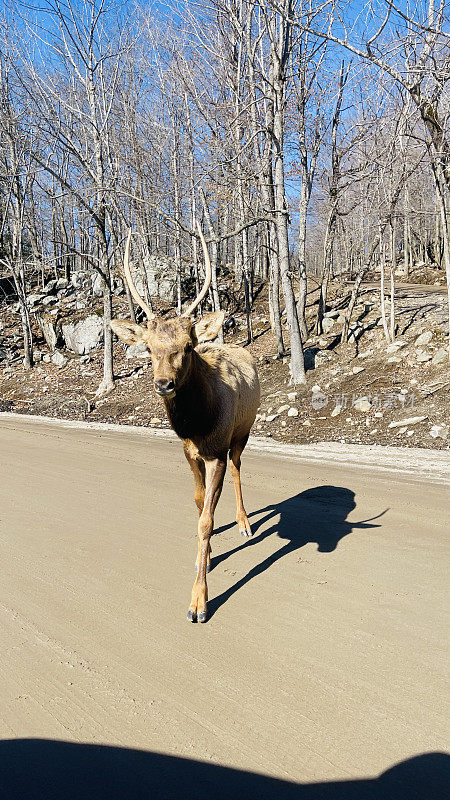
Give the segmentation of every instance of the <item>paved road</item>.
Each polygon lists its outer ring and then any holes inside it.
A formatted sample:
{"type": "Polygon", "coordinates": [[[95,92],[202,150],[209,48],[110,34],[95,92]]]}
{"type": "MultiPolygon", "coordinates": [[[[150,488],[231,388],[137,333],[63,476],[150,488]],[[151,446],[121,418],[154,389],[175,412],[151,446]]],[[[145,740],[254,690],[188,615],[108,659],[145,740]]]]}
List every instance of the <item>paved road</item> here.
{"type": "MultiPolygon", "coordinates": [[[[47,772],[69,761],[77,776],[60,798],[141,797],[139,791],[119,793],[90,785],[93,757],[100,759],[97,747],[70,761],[73,748],[52,741],[101,743],[174,756],[169,764],[192,765],[182,759],[194,759],[199,798],[206,796],[200,781],[212,780],[231,797],[234,775],[252,797],[244,778],[254,772],[301,784],[369,779],[415,756],[445,749],[447,732],[445,562],[450,524],[449,488],[440,480],[373,468],[355,463],[309,463],[251,450],[243,458],[243,482],[247,509],[256,532],[252,541],[241,540],[234,525],[234,499],[231,478],[227,478],[216,519],[221,534],[213,539],[213,570],[209,577],[211,620],[204,626],[188,624],[186,613],[194,572],[196,519],[190,476],[178,442],[131,431],[92,431],[0,415],[0,535],[2,574],[0,585],[0,739],[45,739],[47,743],[0,743],[0,781],[7,781],[1,798],[41,797],[40,781],[49,782],[43,798],[60,796],[47,772]],[[28,777],[27,792],[11,789],[19,773],[28,777]],[[214,763],[230,768],[209,775],[214,763]],[[78,779],[90,784],[78,791],[78,779]]],[[[175,773],[181,782],[194,780],[190,771],[173,771],[163,756],[154,773],[172,776],[158,797],[179,797],[171,782],[175,773]]],[[[284,796],[277,783],[253,785],[254,796],[284,796]]],[[[123,756],[112,758],[114,781],[123,779],[123,756]]],[[[141,773],[133,760],[126,779],[142,783],[141,773]]],[[[399,797],[390,784],[369,797],[399,797]]],[[[324,788],[324,794],[301,794],[301,798],[345,796],[324,788]]],[[[416,798],[414,771],[404,798],[416,798]]],[[[441,797],[438,786],[429,797],[441,797]]],[[[347,797],[367,797],[360,791],[347,797]]]]}

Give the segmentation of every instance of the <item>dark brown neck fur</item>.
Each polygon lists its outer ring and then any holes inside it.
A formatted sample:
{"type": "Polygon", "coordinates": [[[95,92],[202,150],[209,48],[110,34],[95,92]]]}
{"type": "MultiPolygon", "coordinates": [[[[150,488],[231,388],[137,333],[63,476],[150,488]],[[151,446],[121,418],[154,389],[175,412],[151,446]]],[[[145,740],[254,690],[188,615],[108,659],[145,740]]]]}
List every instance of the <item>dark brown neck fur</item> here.
{"type": "Polygon", "coordinates": [[[217,421],[218,413],[218,401],[214,394],[214,370],[195,350],[192,355],[191,369],[188,376],[173,398],[164,401],[168,418],[172,428],[181,439],[189,439],[194,440],[199,437],[203,438],[209,436],[213,431],[217,421]]]}

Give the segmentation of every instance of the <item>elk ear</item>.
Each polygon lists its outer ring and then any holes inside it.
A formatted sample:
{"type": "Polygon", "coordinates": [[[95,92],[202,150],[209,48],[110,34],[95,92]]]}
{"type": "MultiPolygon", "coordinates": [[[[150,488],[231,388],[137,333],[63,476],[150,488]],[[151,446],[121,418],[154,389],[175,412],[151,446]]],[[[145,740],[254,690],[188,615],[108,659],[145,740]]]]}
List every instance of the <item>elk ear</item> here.
{"type": "Polygon", "coordinates": [[[207,314],[194,324],[193,331],[194,336],[198,343],[210,341],[216,338],[223,324],[225,316],[225,311],[220,311],[207,314]]]}
{"type": "Polygon", "coordinates": [[[111,328],[118,337],[128,344],[134,344],[141,343],[143,340],[144,329],[139,325],[130,320],[114,319],[111,322],[111,328]]]}

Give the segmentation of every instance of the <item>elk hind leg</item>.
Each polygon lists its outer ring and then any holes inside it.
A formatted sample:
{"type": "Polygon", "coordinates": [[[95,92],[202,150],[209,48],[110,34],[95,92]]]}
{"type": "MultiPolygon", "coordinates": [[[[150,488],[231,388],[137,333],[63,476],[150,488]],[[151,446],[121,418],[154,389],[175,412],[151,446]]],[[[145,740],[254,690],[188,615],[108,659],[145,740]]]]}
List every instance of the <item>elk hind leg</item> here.
{"type": "Polygon", "coordinates": [[[231,461],[230,468],[233,479],[236,497],[237,510],[236,511],[236,519],[240,533],[249,538],[252,534],[251,527],[243,503],[242,490],[240,477],[241,457],[242,452],[248,440],[248,434],[244,439],[231,445],[230,452],[230,459],[231,461]]]}

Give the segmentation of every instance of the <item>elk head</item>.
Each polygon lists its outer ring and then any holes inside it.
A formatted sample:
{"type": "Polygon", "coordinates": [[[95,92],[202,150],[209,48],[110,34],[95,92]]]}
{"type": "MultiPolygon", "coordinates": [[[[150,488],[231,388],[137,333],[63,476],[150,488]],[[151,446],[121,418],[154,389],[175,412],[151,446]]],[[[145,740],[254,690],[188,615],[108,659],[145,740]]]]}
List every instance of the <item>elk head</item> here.
{"type": "Polygon", "coordinates": [[[207,293],[211,282],[211,265],[205,240],[199,224],[196,223],[204,252],[205,264],[205,280],[201,291],[186,311],[179,317],[167,320],[156,316],[138,293],[132,278],[129,266],[129,256],[131,236],[131,229],[128,235],[125,251],[124,264],[124,273],[133,298],[144,311],[148,317],[147,328],[128,320],[116,319],[111,320],[111,327],[118,337],[128,344],[145,344],[151,356],[154,374],[154,386],[157,393],[167,399],[173,397],[189,375],[192,363],[193,351],[198,344],[214,339],[218,334],[224,320],[224,312],[209,313],[196,322],[190,316],[207,293]]]}

